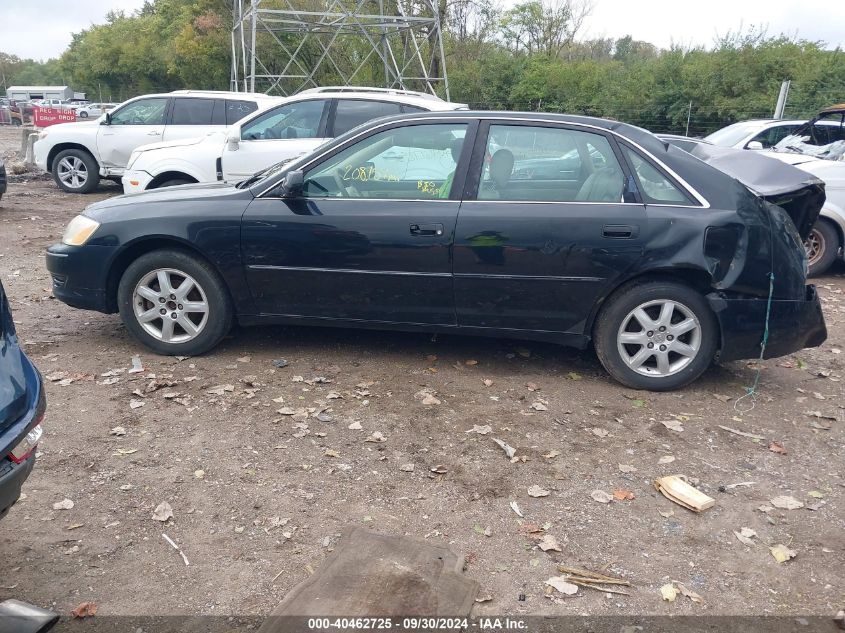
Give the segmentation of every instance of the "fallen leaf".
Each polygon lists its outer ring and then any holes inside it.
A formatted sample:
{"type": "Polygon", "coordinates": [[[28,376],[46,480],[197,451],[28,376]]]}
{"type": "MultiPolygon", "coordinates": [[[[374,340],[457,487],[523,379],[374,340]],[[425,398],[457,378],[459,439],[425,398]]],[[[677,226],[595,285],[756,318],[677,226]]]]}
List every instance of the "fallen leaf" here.
{"type": "Polygon", "coordinates": [[[483,379],[482,382],[483,385],[487,387],[489,387],[493,385],[493,380],[489,379],[483,379]]]}
{"type": "Polygon", "coordinates": [[[736,538],[745,545],[752,546],[756,545],[752,539],[753,536],[756,536],[756,532],[748,528],[742,528],[740,532],[733,531],[736,538]]]}
{"type": "Polygon", "coordinates": [[[362,430],[362,426],[360,422],[359,421],[355,421],[350,424],[346,427],[350,430],[362,430]]]}
{"type": "Polygon", "coordinates": [[[790,510],[804,508],[804,504],[791,496],[779,496],[770,500],[771,505],[777,508],[790,510]]]}
{"type": "Polygon", "coordinates": [[[670,455],[664,455],[659,458],[658,463],[661,464],[668,464],[674,462],[676,458],[674,456],[670,455]]]}
{"type": "Polygon", "coordinates": [[[545,533],[538,543],[538,547],[543,551],[555,551],[560,552],[561,550],[558,543],[556,539],[552,534],[545,533]]]}
{"type": "Polygon", "coordinates": [[[414,472],[415,466],[413,463],[408,463],[400,465],[399,470],[403,472],[414,472]]]}
{"type": "Polygon", "coordinates": [[[520,517],[523,518],[524,516],[519,507],[516,501],[511,501],[510,504],[511,509],[520,517]]]}
{"type": "Polygon", "coordinates": [[[379,431],[374,431],[371,435],[364,440],[364,442],[378,443],[382,443],[387,441],[386,437],[379,431]]]}
{"type": "Polygon", "coordinates": [[[691,600],[695,603],[703,603],[703,599],[700,595],[693,591],[689,589],[683,584],[676,581],[675,583],[680,593],[691,600]]]}
{"type": "Polygon", "coordinates": [[[547,579],[544,584],[552,587],[564,595],[575,595],[578,591],[578,586],[569,582],[568,581],[569,576],[564,575],[560,576],[554,577],[547,579]]]}
{"type": "Polygon", "coordinates": [[[119,436],[117,437],[123,436],[127,435],[126,434],[125,428],[121,426],[116,426],[110,430],[110,435],[119,436]]]}
{"type": "Polygon", "coordinates": [[[660,590],[663,600],[674,602],[677,596],[678,592],[674,584],[669,583],[662,586],[660,590]]]}
{"type": "Polygon", "coordinates": [[[539,401],[536,401],[531,404],[531,409],[538,411],[547,411],[548,407],[543,402],[539,401]]]}
{"type": "Polygon", "coordinates": [[[61,501],[54,503],[52,506],[54,510],[71,510],[74,506],[74,502],[67,498],[66,498],[61,501]]]}
{"type": "Polygon", "coordinates": [[[594,490],[590,495],[592,499],[600,503],[608,503],[613,500],[613,496],[604,491],[600,490],[594,490]]]}
{"type": "Polygon", "coordinates": [[[613,498],[619,501],[627,501],[635,499],[634,493],[628,490],[618,489],[613,491],[613,498]]]}
{"type": "Polygon", "coordinates": [[[645,406],[645,401],[644,401],[640,399],[635,399],[633,400],[632,401],[632,406],[636,408],[641,408],[645,406]]]}
{"type": "Polygon", "coordinates": [[[154,510],[152,515],[152,519],[161,522],[165,522],[169,519],[174,517],[173,511],[171,506],[167,501],[163,501],[154,510]]]}
{"type": "Polygon", "coordinates": [[[821,492],[816,490],[813,490],[808,492],[808,496],[818,499],[822,499],[825,495],[821,492]]]}
{"type": "Polygon", "coordinates": [[[546,490],[535,484],[528,488],[528,495],[535,498],[540,497],[545,497],[550,495],[550,491],[546,490]]]}
{"type": "Polygon", "coordinates": [[[733,397],[729,395],[725,395],[713,393],[713,397],[720,401],[724,403],[726,403],[732,399],[733,397]]]}
{"type": "Polygon", "coordinates": [[[332,449],[326,449],[324,453],[324,457],[339,458],[340,456],[338,452],[332,449]]]}
{"type": "Polygon", "coordinates": [[[465,365],[470,366],[474,366],[478,364],[478,361],[473,359],[472,359],[465,361],[465,365]]]}
{"type": "Polygon", "coordinates": [[[196,479],[200,479],[200,480],[204,479],[205,475],[205,471],[201,469],[198,469],[194,471],[194,475],[196,479]]]}
{"type": "Polygon", "coordinates": [[[678,432],[682,432],[684,429],[682,423],[678,420],[674,420],[660,421],[667,429],[678,432]]]}
{"type": "Polygon", "coordinates": [[[624,473],[632,473],[637,471],[636,467],[627,464],[623,464],[619,463],[618,466],[619,470],[624,473]]]}
{"type": "Polygon", "coordinates": [[[230,384],[224,384],[222,385],[218,385],[207,390],[207,394],[222,396],[226,392],[234,392],[234,385],[230,384]]]}
{"type": "Polygon", "coordinates": [[[492,427],[489,425],[485,425],[481,426],[479,425],[475,425],[470,429],[464,432],[467,433],[476,433],[482,435],[486,435],[492,431],[492,427]]]}
{"type": "Polygon", "coordinates": [[[136,409],[145,406],[146,403],[144,401],[135,399],[131,399],[129,405],[131,409],[136,409]]]}
{"type": "Polygon", "coordinates": [[[569,372],[567,375],[568,378],[575,381],[579,381],[582,380],[582,376],[576,372],[569,372]]]}
{"type": "Polygon", "coordinates": [[[606,429],[598,427],[594,427],[589,429],[591,433],[600,438],[608,437],[609,433],[606,429]]]}
{"type": "Polygon", "coordinates": [[[783,544],[779,544],[770,548],[771,555],[776,559],[778,563],[784,563],[797,555],[796,551],[790,549],[783,544]]]}
{"type": "Polygon", "coordinates": [[[92,617],[96,615],[98,608],[96,603],[91,601],[86,601],[81,603],[75,608],[71,612],[72,617],[82,619],[88,617],[92,617]]]}
{"type": "Polygon", "coordinates": [[[449,471],[448,470],[444,465],[437,465],[435,466],[430,468],[430,472],[437,474],[445,474],[449,471]]]}
{"type": "Polygon", "coordinates": [[[496,438],[490,438],[504,450],[506,454],[509,459],[513,458],[516,452],[516,449],[505,442],[496,438]]]}
{"type": "Polygon", "coordinates": [[[543,455],[544,459],[553,459],[561,454],[559,451],[555,450],[551,450],[550,452],[543,455]]]}

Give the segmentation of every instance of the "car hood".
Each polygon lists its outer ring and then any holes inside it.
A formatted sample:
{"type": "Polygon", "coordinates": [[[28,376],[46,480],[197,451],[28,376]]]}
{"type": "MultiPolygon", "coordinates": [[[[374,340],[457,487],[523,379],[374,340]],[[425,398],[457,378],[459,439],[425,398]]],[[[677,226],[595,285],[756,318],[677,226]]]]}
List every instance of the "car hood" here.
{"type": "Polygon", "coordinates": [[[772,153],[728,148],[706,144],[697,144],[691,154],[739,181],[768,202],[783,208],[793,221],[802,239],[807,237],[825,202],[825,182],[818,177],[785,161],[776,159],[772,153]]]}
{"type": "Polygon", "coordinates": [[[244,198],[253,198],[252,194],[248,188],[238,190],[232,183],[216,182],[191,184],[162,188],[118,196],[89,205],[83,213],[96,219],[99,212],[127,206],[136,206],[163,202],[168,203],[174,203],[182,201],[199,201],[229,197],[244,198]]]}
{"type": "Polygon", "coordinates": [[[225,138],[225,133],[220,131],[215,131],[203,136],[167,141],[158,142],[144,145],[135,150],[139,152],[144,152],[197,145],[201,143],[222,143],[225,138]]]}

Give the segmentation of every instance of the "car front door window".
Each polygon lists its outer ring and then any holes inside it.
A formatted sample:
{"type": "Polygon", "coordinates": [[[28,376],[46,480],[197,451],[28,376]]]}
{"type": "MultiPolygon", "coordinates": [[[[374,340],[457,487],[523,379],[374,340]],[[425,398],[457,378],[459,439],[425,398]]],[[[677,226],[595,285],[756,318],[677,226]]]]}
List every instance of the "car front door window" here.
{"type": "Polygon", "coordinates": [[[110,116],[110,125],[163,125],[164,123],[168,99],[166,98],[150,98],[135,101],[116,111],[110,116]]]}
{"type": "Polygon", "coordinates": [[[467,128],[467,124],[431,124],[427,125],[413,125],[390,129],[373,135],[349,147],[308,171],[305,178],[304,195],[310,197],[368,198],[373,199],[444,199],[450,197],[455,171],[462,151],[467,128]]]}

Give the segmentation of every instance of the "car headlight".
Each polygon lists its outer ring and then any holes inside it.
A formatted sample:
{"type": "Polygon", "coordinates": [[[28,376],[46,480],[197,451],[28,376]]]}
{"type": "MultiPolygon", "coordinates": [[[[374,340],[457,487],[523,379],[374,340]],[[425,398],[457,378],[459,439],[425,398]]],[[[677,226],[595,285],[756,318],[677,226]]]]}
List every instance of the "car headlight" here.
{"type": "Polygon", "coordinates": [[[83,246],[99,227],[100,223],[84,215],[77,215],[68,225],[62,238],[62,243],[72,246],[83,246]]]}

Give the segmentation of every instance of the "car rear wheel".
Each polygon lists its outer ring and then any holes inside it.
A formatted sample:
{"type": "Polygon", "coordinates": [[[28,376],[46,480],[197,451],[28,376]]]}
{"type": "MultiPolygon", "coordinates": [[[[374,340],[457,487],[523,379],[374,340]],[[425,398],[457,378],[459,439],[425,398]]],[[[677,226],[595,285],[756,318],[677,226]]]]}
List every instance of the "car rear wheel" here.
{"type": "Polygon", "coordinates": [[[718,328],[715,318],[704,297],[693,289],[679,283],[663,281],[647,281],[629,285],[610,298],[599,314],[595,328],[595,348],[600,361],[613,378],[631,388],[658,391],[668,391],[685,386],[700,376],[710,365],[718,347],[718,328]]]}
{"type": "Polygon", "coordinates": [[[186,252],[168,249],[155,251],[142,255],[127,268],[121,279],[118,289],[118,301],[121,317],[128,330],[141,342],[158,353],[168,355],[195,355],[203,353],[215,347],[229,331],[232,321],[231,303],[223,281],[207,262],[186,252]]]}
{"type": "Polygon", "coordinates": [[[807,254],[809,269],[809,276],[814,277],[824,274],[830,267],[836,259],[840,246],[840,237],[832,224],[823,219],[818,219],[804,243],[807,254]]]}
{"type": "Polygon", "coordinates": [[[95,190],[100,180],[98,165],[94,158],[87,152],[75,149],[61,151],[53,160],[52,169],[55,182],[64,191],[72,193],[89,193],[95,190]]]}
{"type": "Polygon", "coordinates": [[[78,116],[81,118],[88,118],[89,116],[88,112],[83,110],[78,112],[78,116]]]}

